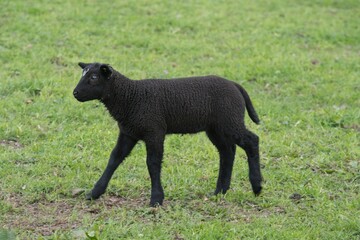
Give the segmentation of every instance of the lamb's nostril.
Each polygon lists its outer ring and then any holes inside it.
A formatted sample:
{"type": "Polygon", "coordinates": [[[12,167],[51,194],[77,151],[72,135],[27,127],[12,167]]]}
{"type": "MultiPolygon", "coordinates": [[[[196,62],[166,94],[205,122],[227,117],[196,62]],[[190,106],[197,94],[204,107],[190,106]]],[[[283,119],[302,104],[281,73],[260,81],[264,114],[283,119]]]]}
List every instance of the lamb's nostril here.
{"type": "Polygon", "coordinates": [[[73,94],[75,97],[78,95],[78,91],[74,91],[73,94]]]}

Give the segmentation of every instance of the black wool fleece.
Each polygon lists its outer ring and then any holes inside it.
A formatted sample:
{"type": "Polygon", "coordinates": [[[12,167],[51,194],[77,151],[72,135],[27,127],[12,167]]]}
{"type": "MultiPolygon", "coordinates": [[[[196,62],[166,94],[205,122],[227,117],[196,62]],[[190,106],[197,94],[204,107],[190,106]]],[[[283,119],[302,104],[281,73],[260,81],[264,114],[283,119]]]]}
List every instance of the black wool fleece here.
{"type": "Polygon", "coordinates": [[[89,199],[97,199],[104,193],[115,170],[131,151],[135,144],[140,140],[145,142],[147,153],[147,165],[151,180],[151,194],[150,205],[154,206],[163,204],[164,194],[160,178],[163,153],[163,145],[166,134],[179,133],[194,133],[205,131],[208,137],[218,150],[220,157],[220,165],[215,194],[221,193],[225,194],[230,186],[234,158],[237,145],[244,149],[247,155],[249,168],[249,176],[253,191],[256,195],[260,194],[262,177],[260,172],[259,153],[259,137],[245,128],[244,120],[245,108],[253,121],[258,124],[259,119],[248,94],[243,87],[236,83],[217,76],[206,76],[171,79],[158,79],[132,80],[119,73],[108,64],[94,63],[78,63],[83,70],[83,75],[73,93],[76,99],[82,102],[96,99],[101,101],[106,107],[112,116],[119,124],[120,132],[117,143],[110,156],[109,162],[103,174],[87,197],[89,199]]]}

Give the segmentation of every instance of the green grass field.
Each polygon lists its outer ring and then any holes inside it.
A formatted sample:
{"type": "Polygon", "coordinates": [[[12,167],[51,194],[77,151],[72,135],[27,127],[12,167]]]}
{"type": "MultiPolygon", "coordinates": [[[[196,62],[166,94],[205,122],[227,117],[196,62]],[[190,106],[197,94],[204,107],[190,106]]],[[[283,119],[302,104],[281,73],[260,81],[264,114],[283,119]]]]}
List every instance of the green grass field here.
{"type": "Polygon", "coordinates": [[[23,1],[0,1],[0,239],[283,239],[360,239],[360,94],[360,4],[359,0],[289,1],[235,1],[135,1],[23,1]],[[247,90],[262,121],[261,125],[254,125],[246,115],[247,126],[260,137],[261,164],[265,181],[263,194],[258,197],[253,196],[248,178],[248,169],[244,152],[238,147],[230,191],[223,197],[209,197],[209,193],[215,190],[218,167],[218,153],[204,134],[166,136],[162,177],[165,193],[164,207],[149,208],[150,182],[145,162],[146,152],[143,142],[136,145],[132,153],[118,169],[109,185],[107,193],[98,201],[88,202],[82,192],[90,190],[103,171],[118,134],[117,124],[99,102],[78,103],[71,94],[81,75],[81,69],[77,65],[78,61],[108,63],[130,78],[169,78],[213,74],[219,75],[242,84],[247,90]]]}

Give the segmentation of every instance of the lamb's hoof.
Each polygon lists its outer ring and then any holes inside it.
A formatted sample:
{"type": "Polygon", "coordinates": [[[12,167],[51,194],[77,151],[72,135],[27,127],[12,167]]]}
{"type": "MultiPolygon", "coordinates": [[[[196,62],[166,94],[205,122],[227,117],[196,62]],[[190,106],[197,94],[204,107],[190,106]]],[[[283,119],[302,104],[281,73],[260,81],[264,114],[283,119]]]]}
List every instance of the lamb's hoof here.
{"type": "Polygon", "coordinates": [[[223,195],[219,193],[221,192],[215,191],[214,192],[210,192],[206,194],[205,195],[205,199],[208,200],[208,199],[216,201],[217,200],[221,198],[222,196],[223,195]]]}
{"type": "Polygon", "coordinates": [[[157,200],[151,200],[150,203],[150,207],[156,208],[162,206],[163,204],[163,200],[155,201],[157,200]]]}
{"type": "Polygon", "coordinates": [[[155,208],[161,207],[162,205],[162,204],[155,202],[157,203],[150,203],[150,207],[155,208]]]}
{"type": "Polygon", "coordinates": [[[223,189],[217,189],[213,192],[208,194],[210,198],[212,196],[216,196],[223,191],[221,190],[223,189]]]}
{"type": "Polygon", "coordinates": [[[260,186],[253,186],[252,189],[253,187],[253,191],[255,195],[255,196],[259,196],[262,190],[262,187],[260,186]]]}
{"type": "Polygon", "coordinates": [[[225,189],[217,189],[212,193],[209,194],[209,197],[213,196],[217,196],[220,192],[222,195],[225,195],[227,192],[229,188],[225,189]]]}
{"type": "Polygon", "coordinates": [[[85,199],[88,200],[95,200],[99,198],[100,196],[101,195],[95,196],[97,195],[92,194],[92,192],[90,192],[86,194],[85,199]]]}

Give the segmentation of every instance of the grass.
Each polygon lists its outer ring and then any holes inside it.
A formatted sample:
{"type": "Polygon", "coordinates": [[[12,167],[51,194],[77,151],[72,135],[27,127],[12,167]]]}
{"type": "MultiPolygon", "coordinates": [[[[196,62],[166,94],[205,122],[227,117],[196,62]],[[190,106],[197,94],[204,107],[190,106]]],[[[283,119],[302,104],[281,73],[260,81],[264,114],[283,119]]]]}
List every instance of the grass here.
{"type": "Polygon", "coordinates": [[[211,239],[360,239],[359,199],[360,179],[359,123],[360,29],[359,1],[201,1],[112,1],[63,1],[1,1],[0,6],[0,159],[0,238],[20,239],[211,239]],[[265,182],[263,194],[259,197],[253,197],[248,179],[245,155],[239,148],[237,152],[231,190],[223,197],[208,197],[208,193],[215,189],[219,156],[204,134],[167,137],[162,176],[166,199],[163,207],[154,209],[148,207],[150,184],[145,162],[146,151],[142,142],[137,145],[130,156],[116,172],[105,195],[98,201],[86,202],[82,190],[89,190],[105,168],[109,154],[116,141],[117,126],[100,103],[92,102],[81,104],[72,97],[72,91],[80,77],[79,61],[89,62],[96,61],[109,63],[124,74],[135,79],[156,77],[167,78],[195,75],[216,74],[241,83],[248,91],[263,123],[259,126],[254,125],[247,117],[247,124],[261,139],[261,160],[265,182]]]}

